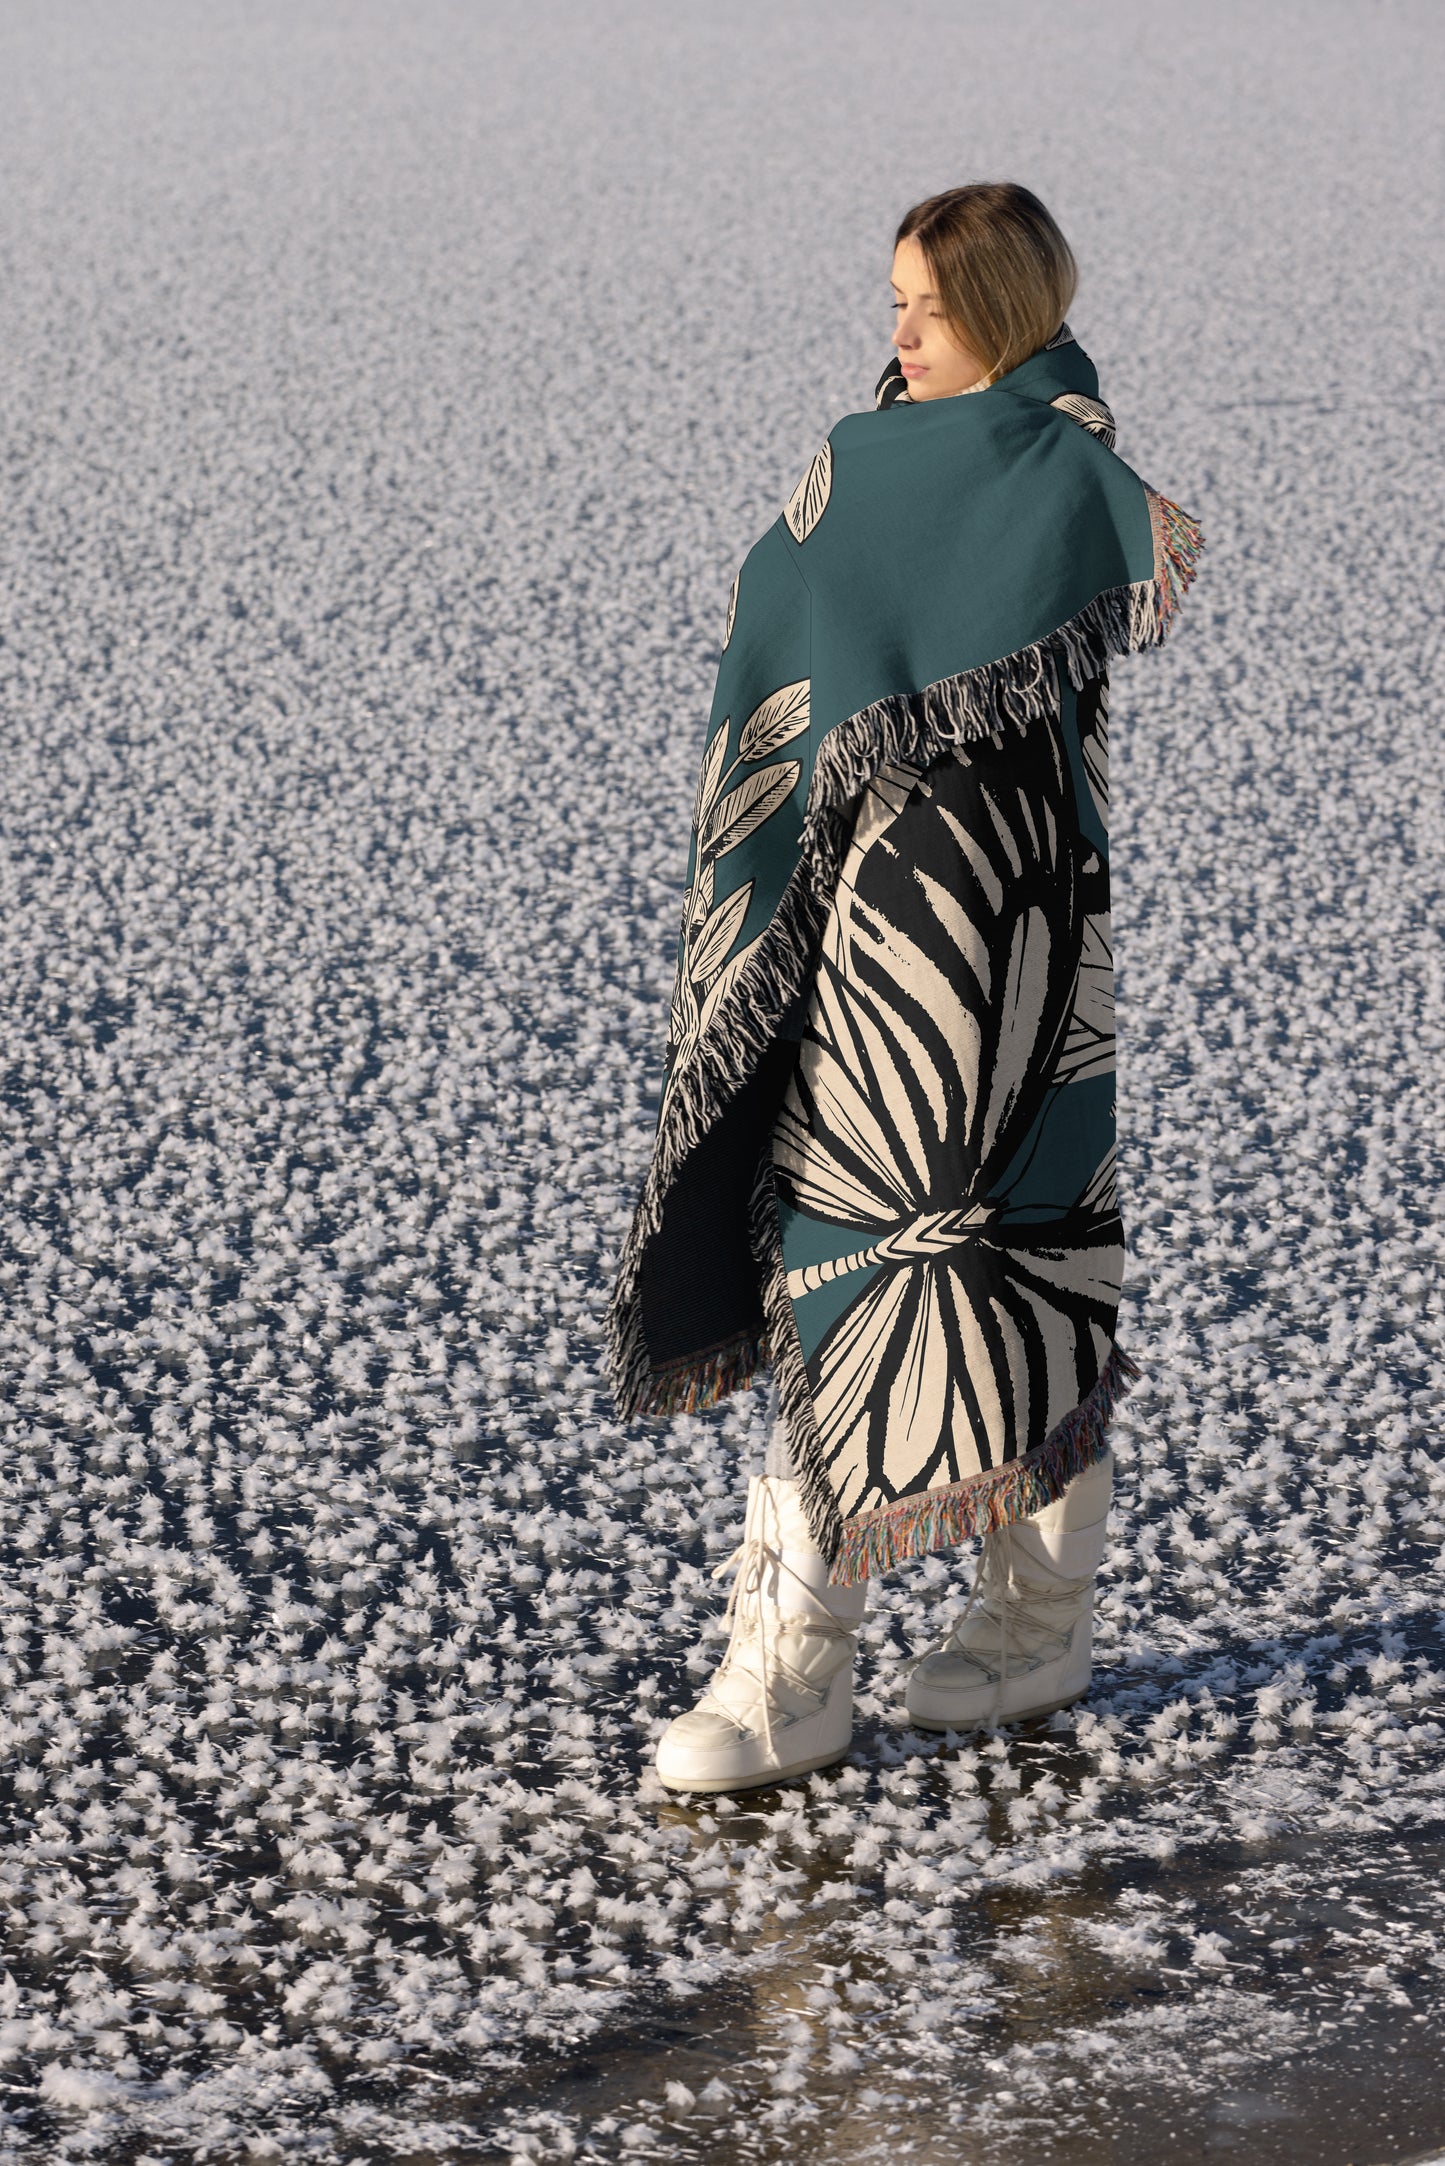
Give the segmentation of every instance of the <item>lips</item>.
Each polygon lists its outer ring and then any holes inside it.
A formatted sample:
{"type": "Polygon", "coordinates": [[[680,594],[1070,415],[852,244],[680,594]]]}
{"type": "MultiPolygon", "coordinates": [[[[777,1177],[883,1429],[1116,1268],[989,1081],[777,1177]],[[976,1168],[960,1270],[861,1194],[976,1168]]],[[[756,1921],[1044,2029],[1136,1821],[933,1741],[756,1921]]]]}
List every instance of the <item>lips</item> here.
{"type": "Polygon", "coordinates": [[[903,374],[908,377],[917,376],[927,372],[926,365],[916,364],[900,364],[903,374]]]}

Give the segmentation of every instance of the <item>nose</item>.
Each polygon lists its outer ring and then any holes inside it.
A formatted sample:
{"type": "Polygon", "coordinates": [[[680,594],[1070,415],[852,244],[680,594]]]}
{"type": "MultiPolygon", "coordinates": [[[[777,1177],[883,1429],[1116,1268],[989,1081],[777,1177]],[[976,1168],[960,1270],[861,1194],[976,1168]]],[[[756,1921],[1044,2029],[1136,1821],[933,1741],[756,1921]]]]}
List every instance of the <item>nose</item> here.
{"type": "Polygon", "coordinates": [[[907,323],[906,317],[900,315],[896,322],[891,342],[901,349],[914,347],[920,342],[907,323]]]}

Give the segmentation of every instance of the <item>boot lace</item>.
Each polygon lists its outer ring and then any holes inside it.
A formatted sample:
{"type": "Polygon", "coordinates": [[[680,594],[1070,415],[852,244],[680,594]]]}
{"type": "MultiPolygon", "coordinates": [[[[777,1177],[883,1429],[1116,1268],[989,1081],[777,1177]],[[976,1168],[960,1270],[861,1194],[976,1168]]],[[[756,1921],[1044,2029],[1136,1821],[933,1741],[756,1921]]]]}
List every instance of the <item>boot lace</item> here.
{"type": "Polygon", "coordinates": [[[965,1608],[939,1643],[925,1654],[961,1651],[988,1676],[992,1671],[994,1716],[1001,1710],[1009,1675],[1013,1636],[1019,1626],[1033,1629],[1045,1644],[1052,1640],[1059,1655],[1067,1648],[1075,1604],[1094,1575],[1047,1584],[1015,1576],[1012,1528],[1008,1524],[985,1532],[965,1608]],[[996,1658],[986,1642],[965,1644],[962,1635],[975,1610],[998,1627],[996,1658]]]}
{"type": "Polygon", "coordinates": [[[855,1641],[855,1632],[842,1625],[808,1582],[785,1561],[782,1548],[781,1519],[775,1494],[764,1484],[755,1529],[711,1573],[715,1580],[736,1569],[723,1619],[730,1627],[729,1643],[714,1679],[714,1689],[731,1670],[751,1678],[760,1686],[763,1736],[770,1756],[774,1752],[773,1707],[776,1683],[785,1681],[804,1696],[821,1701],[826,1692],[789,1665],[773,1643],[782,1618],[770,1619],[763,1592],[771,1569],[788,1576],[805,1597],[810,1609],[802,1621],[804,1628],[822,1637],[855,1641]],[[770,1514],[774,1538],[770,1541],[760,1522],[770,1514]],[[757,1649],[756,1666],[744,1658],[742,1649],[757,1649]]]}

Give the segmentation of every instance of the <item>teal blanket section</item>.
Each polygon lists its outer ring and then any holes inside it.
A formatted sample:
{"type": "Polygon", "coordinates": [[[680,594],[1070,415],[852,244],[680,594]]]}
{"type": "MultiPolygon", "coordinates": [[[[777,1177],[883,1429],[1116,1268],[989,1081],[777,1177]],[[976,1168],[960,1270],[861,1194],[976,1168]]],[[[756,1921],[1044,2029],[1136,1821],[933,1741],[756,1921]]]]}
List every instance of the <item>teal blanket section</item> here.
{"type": "MultiPolygon", "coordinates": [[[[813,1217],[779,1200],[778,1213],[782,1249],[787,1269],[792,1273],[808,1266],[845,1260],[861,1247],[857,1225],[840,1225],[813,1217]]],[[[811,1355],[823,1336],[880,1266],[873,1264],[857,1268],[807,1292],[791,1294],[792,1306],[805,1356],[811,1355]]]]}
{"type": "Polygon", "coordinates": [[[1104,591],[1154,577],[1154,543],[1145,484],[1124,461],[1048,403],[1095,371],[1060,365],[1061,354],[1039,354],[984,393],[846,417],[832,430],[831,490],[827,506],[803,542],[786,537],[812,596],[812,720],[815,747],[835,725],[879,699],[904,694],[1018,652],[1050,634],[1104,591]]]}
{"type": "Polygon", "coordinates": [[[998,1176],[996,1192],[1000,1226],[1057,1222],[1077,1209],[1115,1135],[1115,1084],[1113,1074],[1106,1076],[1088,1076],[1056,1086],[1049,1094],[1011,1164],[998,1176]]]}
{"type": "Polygon", "coordinates": [[[798,552],[814,582],[814,737],[880,698],[912,691],[1015,652],[1046,636],[1104,590],[1151,576],[1153,540],[1144,488],[1101,444],[1047,411],[1005,398],[994,415],[972,420],[986,393],[950,414],[897,408],[865,420],[910,433],[901,447],[856,438],[848,424],[840,430],[834,487],[840,513],[855,493],[869,500],[874,528],[866,554],[856,548],[856,523],[841,519],[830,536],[827,515],[798,552]],[[1018,530],[1019,481],[1034,469],[1050,514],[1026,540],[1018,530]],[[939,535],[927,532],[918,505],[931,493],[955,500],[955,515],[939,535]]]}

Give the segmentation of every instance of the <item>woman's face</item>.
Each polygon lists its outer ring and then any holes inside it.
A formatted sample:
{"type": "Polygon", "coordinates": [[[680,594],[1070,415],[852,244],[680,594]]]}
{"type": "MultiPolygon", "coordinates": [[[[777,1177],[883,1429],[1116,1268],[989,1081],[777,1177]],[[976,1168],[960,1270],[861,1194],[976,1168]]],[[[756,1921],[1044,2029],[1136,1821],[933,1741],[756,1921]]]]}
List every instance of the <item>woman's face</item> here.
{"type": "Polygon", "coordinates": [[[893,336],[912,400],[920,401],[955,395],[978,383],[987,372],[979,358],[957,338],[945,320],[932,290],[933,280],[920,242],[911,236],[896,246],[891,270],[896,324],[893,336]]]}

